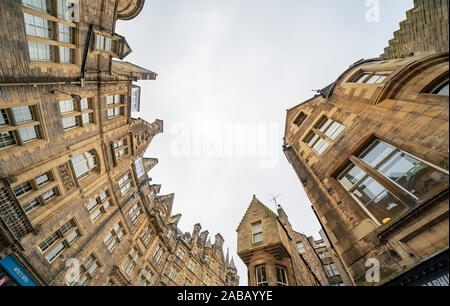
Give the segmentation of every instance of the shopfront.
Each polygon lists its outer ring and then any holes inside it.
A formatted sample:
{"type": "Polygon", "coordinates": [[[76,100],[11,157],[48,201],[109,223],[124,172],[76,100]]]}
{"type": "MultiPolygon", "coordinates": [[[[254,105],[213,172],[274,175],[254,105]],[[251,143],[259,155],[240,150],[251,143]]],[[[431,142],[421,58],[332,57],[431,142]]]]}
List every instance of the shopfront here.
{"type": "Polygon", "coordinates": [[[11,254],[0,260],[0,286],[37,286],[37,284],[25,270],[16,260],[11,254]]]}

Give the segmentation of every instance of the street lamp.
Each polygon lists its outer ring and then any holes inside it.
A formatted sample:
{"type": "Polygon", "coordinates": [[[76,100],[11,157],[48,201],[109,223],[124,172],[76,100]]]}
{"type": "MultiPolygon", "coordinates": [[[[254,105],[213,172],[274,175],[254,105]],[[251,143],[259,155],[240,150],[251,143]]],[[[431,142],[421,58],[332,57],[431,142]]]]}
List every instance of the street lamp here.
{"type": "Polygon", "coordinates": [[[79,102],[83,99],[82,98],[80,95],[75,94],[71,94],[64,92],[60,90],[58,90],[54,89],[56,90],[51,90],[51,93],[54,94],[55,92],[59,92],[64,94],[67,95],[71,96],[72,98],[79,102]]]}

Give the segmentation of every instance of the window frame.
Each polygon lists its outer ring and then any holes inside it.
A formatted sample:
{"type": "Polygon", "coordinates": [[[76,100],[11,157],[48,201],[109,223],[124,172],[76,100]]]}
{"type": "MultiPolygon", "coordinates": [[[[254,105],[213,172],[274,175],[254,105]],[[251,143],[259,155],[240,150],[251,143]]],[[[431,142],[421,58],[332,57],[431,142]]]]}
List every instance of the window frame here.
{"type": "Polygon", "coordinates": [[[50,264],[55,261],[73,245],[75,241],[79,240],[82,234],[76,221],[75,218],[71,218],[69,221],[65,222],[63,226],[62,226],[37,245],[43,256],[50,264]],[[49,260],[48,256],[61,245],[63,245],[63,248],[59,249],[49,260]],[[69,241],[67,240],[73,233],[77,233],[77,236],[73,240],[69,241]],[[71,226],[67,229],[64,227],[71,222],[71,226]],[[45,248],[42,246],[45,245],[45,248]]]}
{"type": "Polygon", "coordinates": [[[321,156],[340,138],[347,127],[338,121],[331,118],[325,115],[321,115],[318,119],[306,134],[302,141],[308,146],[310,150],[314,152],[317,156],[321,156]],[[331,131],[331,127],[337,125],[338,127],[329,135],[327,134],[331,131]],[[333,135],[337,135],[333,138],[332,137],[333,135]],[[322,128],[325,126],[325,129],[322,128]]]}
{"type": "Polygon", "coordinates": [[[288,286],[289,284],[287,273],[287,272],[286,268],[280,265],[275,265],[275,269],[277,280],[277,286],[288,286]],[[282,278],[280,281],[279,276],[284,276],[284,281],[282,278]],[[278,273],[279,271],[283,272],[282,275],[279,275],[278,273]]]}
{"type": "Polygon", "coordinates": [[[111,254],[113,253],[115,248],[119,245],[126,233],[123,226],[121,222],[118,222],[106,236],[103,240],[103,242],[105,245],[109,253],[111,254]],[[106,241],[105,242],[107,236],[109,236],[108,240],[106,241]],[[113,245],[112,242],[116,242],[113,245]]]}
{"type": "Polygon", "coordinates": [[[107,120],[111,120],[115,118],[117,118],[121,116],[125,116],[125,109],[126,93],[121,93],[119,94],[106,95],[105,98],[105,102],[107,114],[107,120]],[[120,109],[119,110],[118,114],[116,114],[116,109],[120,109]],[[109,101],[112,96],[112,103],[108,103],[111,101],[109,101]],[[111,116],[110,113],[110,109],[113,113],[111,116]],[[119,96],[119,102],[116,101],[119,96]]]}
{"type": "Polygon", "coordinates": [[[0,113],[3,122],[0,126],[0,133],[9,133],[12,137],[13,143],[7,144],[8,140],[4,140],[5,135],[2,135],[1,142],[3,145],[0,146],[0,150],[12,148],[18,146],[23,146],[43,138],[43,133],[41,125],[39,113],[37,104],[33,104],[29,105],[21,105],[5,108],[0,109],[0,113]],[[22,120],[19,121],[16,117],[15,110],[24,109],[24,107],[28,109],[30,119],[22,120]],[[32,127],[36,137],[24,140],[23,136],[21,132],[32,127]]]}
{"type": "Polygon", "coordinates": [[[403,154],[443,173],[448,176],[449,172],[442,168],[424,160],[378,137],[370,137],[365,143],[362,148],[349,157],[347,162],[334,176],[340,185],[356,202],[376,224],[377,226],[381,226],[385,224],[391,224],[401,217],[405,212],[410,211],[420,205],[421,200],[426,198],[429,194],[447,184],[449,180],[433,188],[420,197],[415,196],[414,194],[381,172],[376,169],[398,152],[403,154]],[[381,193],[375,196],[372,200],[365,204],[354,195],[353,191],[364,182],[368,178],[370,178],[383,187],[386,191],[399,200],[400,204],[404,205],[405,209],[382,224],[373,214],[366,206],[379,196],[381,193]],[[363,155],[370,151],[370,149],[375,147],[374,145],[377,141],[392,147],[392,151],[382,159],[377,162],[376,166],[372,166],[363,160],[363,155]],[[342,183],[340,179],[352,167],[356,167],[362,170],[363,174],[361,178],[357,179],[349,189],[342,183]]]}
{"type": "Polygon", "coordinates": [[[79,101],[72,99],[58,100],[58,106],[60,114],[62,125],[64,132],[66,132],[76,128],[82,128],[94,124],[94,118],[93,99],[89,97],[85,97],[79,101]],[[63,111],[61,102],[67,102],[71,101],[73,107],[68,111],[63,111]],[[75,118],[73,120],[75,124],[70,126],[65,127],[63,121],[71,118],[75,118]],[[89,120],[86,123],[84,118],[87,114],[89,120]],[[87,107],[83,107],[83,103],[87,103],[87,107]]]}
{"type": "Polygon", "coordinates": [[[76,55],[78,42],[77,38],[78,35],[77,24],[71,21],[66,20],[62,14],[61,5],[64,1],[58,1],[55,0],[46,2],[47,4],[47,8],[36,7],[25,1],[21,1],[22,15],[27,42],[28,55],[31,62],[52,63],[61,64],[76,65],[76,55]],[[47,24],[51,24],[52,31],[51,35],[47,35],[44,37],[29,32],[35,22],[35,18],[39,18],[45,20],[47,24]],[[71,39],[67,41],[65,36],[60,34],[60,26],[68,27],[71,39]],[[38,55],[39,51],[39,48],[43,48],[47,50],[49,56],[41,57],[34,57],[33,54],[38,55]],[[26,15],[30,15],[33,17],[33,24],[32,24],[26,21],[31,19],[26,15]],[[68,60],[65,60],[65,55],[63,55],[67,50],[69,55],[68,60]],[[30,49],[35,48],[33,52],[30,49]]]}
{"type": "Polygon", "coordinates": [[[86,205],[86,208],[90,216],[90,218],[91,222],[95,222],[99,220],[110,208],[113,205],[109,190],[107,189],[101,193],[97,196],[90,202],[86,205]],[[89,208],[89,207],[94,201],[97,203],[93,206],[89,208]],[[98,211],[100,211],[100,213],[94,217],[94,214],[98,211]],[[110,203],[109,204],[106,208],[105,205],[106,203],[110,203]],[[106,195],[105,196],[102,200],[102,195],[106,195]]]}
{"type": "Polygon", "coordinates": [[[268,286],[267,267],[265,264],[260,264],[262,265],[255,266],[254,270],[255,272],[255,286],[268,286]],[[264,268],[264,273],[262,273],[262,272],[264,268]],[[258,273],[258,271],[261,271],[261,273],[258,273]]]}
{"type": "Polygon", "coordinates": [[[262,220],[255,222],[251,224],[252,232],[252,244],[260,243],[264,241],[263,229],[262,220]],[[260,226],[260,230],[256,232],[255,233],[255,228],[256,226],[260,226]],[[260,237],[260,240],[256,241],[255,238],[256,237],[260,237]]]}

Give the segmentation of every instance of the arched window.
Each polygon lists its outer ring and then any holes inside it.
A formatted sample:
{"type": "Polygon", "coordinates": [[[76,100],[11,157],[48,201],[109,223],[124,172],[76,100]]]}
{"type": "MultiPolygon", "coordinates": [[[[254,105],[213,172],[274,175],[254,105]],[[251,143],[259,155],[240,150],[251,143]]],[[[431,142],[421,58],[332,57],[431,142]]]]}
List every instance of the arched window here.
{"type": "Polygon", "coordinates": [[[97,162],[94,154],[91,150],[75,157],[71,160],[75,175],[78,180],[80,180],[84,178],[90,174],[90,173],[94,172],[97,167],[97,162]]]}

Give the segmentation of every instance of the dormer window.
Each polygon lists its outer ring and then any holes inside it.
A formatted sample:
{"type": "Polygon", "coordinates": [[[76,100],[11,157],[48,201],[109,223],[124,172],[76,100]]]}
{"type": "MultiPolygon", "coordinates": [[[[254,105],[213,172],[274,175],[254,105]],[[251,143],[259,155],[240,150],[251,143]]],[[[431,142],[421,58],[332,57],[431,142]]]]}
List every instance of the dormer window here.
{"type": "Polygon", "coordinates": [[[352,82],[357,83],[376,84],[380,84],[384,82],[389,76],[393,71],[380,71],[378,72],[363,72],[358,75],[354,78],[352,82]]]}

